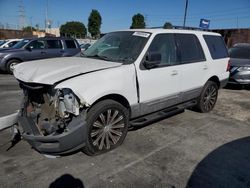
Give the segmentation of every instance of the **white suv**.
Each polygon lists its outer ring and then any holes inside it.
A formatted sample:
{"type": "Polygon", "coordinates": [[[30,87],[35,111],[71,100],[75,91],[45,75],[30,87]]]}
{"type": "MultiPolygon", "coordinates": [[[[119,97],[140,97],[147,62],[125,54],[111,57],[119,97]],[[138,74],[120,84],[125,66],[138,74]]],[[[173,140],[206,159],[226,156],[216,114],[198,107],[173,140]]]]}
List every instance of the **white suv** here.
{"type": "Polygon", "coordinates": [[[187,30],[146,29],[128,30],[108,33],[99,40],[84,53],[84,57],[70,57],[50,59],[24,63],[16,66],[14,73],[24,93],[23,104],[19,114],[18,123],[22,129],[21,134],[36,150],[43,154],[58,155],[82,149],[89,155],[99,154],[110,150],[122,144],[126,136],[129,126],[140,126],[191,107],[203,112],[208,112],[212,110],[216,102],[219,88],[224,87],[229,76],[229,61],[227,49],[221,36],[217,33],[187,30]]]}

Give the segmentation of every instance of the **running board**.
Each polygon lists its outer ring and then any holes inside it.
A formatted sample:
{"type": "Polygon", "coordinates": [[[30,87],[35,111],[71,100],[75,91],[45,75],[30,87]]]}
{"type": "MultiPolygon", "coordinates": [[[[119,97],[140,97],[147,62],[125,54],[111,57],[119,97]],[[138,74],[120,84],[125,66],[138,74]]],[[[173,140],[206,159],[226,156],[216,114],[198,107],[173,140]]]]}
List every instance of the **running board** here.
{"type": "Polygon", "coordinates": [[[139,126],[144,126],[148,124],[152,123],[165,118],[175,115],[184,111],[184,109],[191,107],[197,104],[197,102],[195,101],[190,101],[173,107],[168,108],[143,116],[136,119],[131,120],[130,122],[130,126],[134,127],[139,126]]]}

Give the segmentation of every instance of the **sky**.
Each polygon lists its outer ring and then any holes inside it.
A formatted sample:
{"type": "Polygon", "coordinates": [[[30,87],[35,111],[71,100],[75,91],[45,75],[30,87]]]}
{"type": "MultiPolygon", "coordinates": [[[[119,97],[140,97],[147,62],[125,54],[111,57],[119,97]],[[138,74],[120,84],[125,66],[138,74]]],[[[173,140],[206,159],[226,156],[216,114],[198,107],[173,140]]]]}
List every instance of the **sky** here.
{"type": "MultiPolygon", "coordinates": [[[[135,14],[140,13],[144,15],[147,27],[161,27],[166,21],[170,22],[174,25],[179,26],[183,26],[183,21],[185,5],[186,0],[0,0],[0,25],[2,25],[14,28],[18,27],[21,1],[22,1],[26,24],[34,26],[38,24],[40,29],[43,29],[45,24],[46,8],[48,3],[48,17],[52,22],[52,27],[58,27],[68,21],[78,21],[83,22],[87,27],[88,21],[88,17],[92,9],[96,9],[100,12],[102,19],[101,32],[105,33],[111,31],[129,28],[132,22],[132,16],[135,14]]],[[[199,23],[201,18],[210,20],[210,29],[235,28],[250,28],[250,0],[188,0],[188,4],[186,26],[195,27],[199,27],[199,23]]]]}

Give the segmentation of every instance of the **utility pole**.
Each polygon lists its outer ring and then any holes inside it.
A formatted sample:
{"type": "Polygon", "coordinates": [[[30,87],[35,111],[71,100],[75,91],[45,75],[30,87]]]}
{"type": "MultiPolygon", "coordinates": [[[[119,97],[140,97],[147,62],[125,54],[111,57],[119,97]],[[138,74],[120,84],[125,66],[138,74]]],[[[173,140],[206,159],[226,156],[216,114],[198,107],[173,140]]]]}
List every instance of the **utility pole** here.
{"type": "Polygon", "coordinates": [[[144,16],[145,28],[147,28],[148,24],[148,15],[146,13],[144,16]]]}
{"type": "Polygon", "coordinates": [[[48,20],[48,0],[46,1],[46,5],[45,18],[45,33],[46,31],[47,26],[48,22],[47,24],[48,20]]]}
{"type": "Polygon", "coordinates": [[[185,27],[186,23],[186,18],[188,5],[188,0],[186,0],[185,10],[184,17],[183,27],[185,27]]]}
{"type": "Polygon", "coordinates": [[[18,5],[19,11],[18,10],[19,14],[19,29],[22,29],[26,24],[25,10],[24,9],[23,0],[19,0],[19,7],[18,5]]]}

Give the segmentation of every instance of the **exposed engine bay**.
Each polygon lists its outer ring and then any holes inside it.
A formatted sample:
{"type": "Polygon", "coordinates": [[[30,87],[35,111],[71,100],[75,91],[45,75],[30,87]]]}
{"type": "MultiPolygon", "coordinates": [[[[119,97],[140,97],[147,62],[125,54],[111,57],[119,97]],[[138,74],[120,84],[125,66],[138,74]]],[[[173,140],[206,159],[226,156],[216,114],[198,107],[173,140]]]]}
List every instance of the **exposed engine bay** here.
{"type": "Polygon", "coordinates": [[[40,135],[44,136],[61,134],[68,131],[68,125],[72,120],[74,118],[79,115],[81,106],[80,105],[80,101],[74,94],[71,89],[54,89],[53,86],[36,84],[36,85],[24,83],[20,82],[20,86],[23,90],[24,94],[24,99],[22,109],[22,116],[32,119],[40,135]]]}

